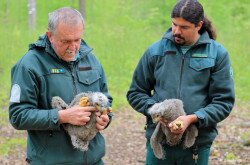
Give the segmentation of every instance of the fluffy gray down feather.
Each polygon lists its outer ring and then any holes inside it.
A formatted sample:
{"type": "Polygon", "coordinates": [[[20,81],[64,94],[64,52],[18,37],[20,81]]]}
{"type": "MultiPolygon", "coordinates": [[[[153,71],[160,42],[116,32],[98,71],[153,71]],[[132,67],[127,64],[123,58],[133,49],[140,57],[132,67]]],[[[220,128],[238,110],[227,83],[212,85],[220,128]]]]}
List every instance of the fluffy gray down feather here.
{"type": "Polygon", "coordinates": [[[180,143],[183,136],[183,140],[182,144],[184,149],[186,148],[190,148],[195,142],[195,140],[198,135],[198,131],[197,127],[193,124],[192,124],[188,127],[184,133],[185,134],[178,135],[171,133],[170,129],[164,126],[159,122],[158,121],[159,117],[163,117],[167,122],[167,124],[168,124],[173,121],[180,116],[186,115],[183,108],[183,104],[181,100],[177,99],[167,99],[162,102],[154,104],[149,110],[149,114],[150,114],[154,122],[157,124],[155,129],[151,137],[150,142],[152,148],[156,157],[159,159],[165,159],[165,153],[162,145],[164,144],[164,143],[169,145],[172,146],[176,145],[180,143]]]}
{"type": "MultiPolygon", "coordinates": [[[[70,136],[71,137],[72,145],[76,148],[82,150],[80,151],[84,151],[88,150],[89,141],[94,138],[97,132],[96,127],[96,119],[95,112],[92,112],[91,117],[90,115],[90,120],[86,125],[82,126],[77,126],[69,124],[63,124],[64,128],[70,136]]],[[[99,112],[100,111],[105,110],[110,107],[109,106],[109,101],[107,97],[102,93],[98,92],[89,92],[85,93],[81,93],[75,96],[75,97],[69,105],[68,105],[58,96],[53,97],[51,102],[52,108],[55,108],[59,110],[63,110],[74,106],[79,105],[81,97],[87,97],[89,100],[89,106],[93,106],[98,107],[99,112]]]]}

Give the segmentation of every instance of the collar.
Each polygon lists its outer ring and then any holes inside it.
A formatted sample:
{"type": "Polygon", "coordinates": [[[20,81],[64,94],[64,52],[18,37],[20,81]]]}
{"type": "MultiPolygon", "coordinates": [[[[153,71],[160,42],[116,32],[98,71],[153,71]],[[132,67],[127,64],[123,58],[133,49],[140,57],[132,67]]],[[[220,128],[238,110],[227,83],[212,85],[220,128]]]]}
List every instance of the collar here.
{"type": "MultiPolygon", "coordinates": [[[[202,35],[201,33],[199,38],[198,40],[194,45],[206,44],[210,44],[211,43],[211,39],[210,39],[208,34],[206,31],[202,33],[202,35]]],[[[167,39],[172,41],[173,43],[174,41],[174,40],[172,32],[172,28],[169,28],[165,33],[162,38],[164,40],[165,38],[165,40],[167,39]]]]}

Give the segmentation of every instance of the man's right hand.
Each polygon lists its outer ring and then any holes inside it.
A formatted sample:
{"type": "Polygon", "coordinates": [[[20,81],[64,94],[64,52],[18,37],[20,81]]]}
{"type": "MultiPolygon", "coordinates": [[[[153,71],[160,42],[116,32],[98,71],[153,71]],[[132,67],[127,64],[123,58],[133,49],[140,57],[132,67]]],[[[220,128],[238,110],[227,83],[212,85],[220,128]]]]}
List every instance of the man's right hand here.
{"type": "Polygon", "coordinates": [[[81,126],[86,124],[90,119],[91,112],[97,111],[96,107],[89,106],[83,107],[79,106],[76,106],[63,110],[58,111],[59,115],[59,120],[60,124],[67,123],[74,125],[76,125],[81,126]]]}

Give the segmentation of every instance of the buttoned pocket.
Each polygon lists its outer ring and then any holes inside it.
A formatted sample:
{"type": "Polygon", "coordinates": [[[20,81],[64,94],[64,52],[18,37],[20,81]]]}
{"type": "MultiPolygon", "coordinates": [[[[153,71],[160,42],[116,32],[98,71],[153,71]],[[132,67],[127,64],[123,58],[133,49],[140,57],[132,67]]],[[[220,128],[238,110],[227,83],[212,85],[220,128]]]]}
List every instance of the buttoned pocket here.
{"type": "Polygon", "coordinates": [[[96,70],[88,70],[86,71],[78,71],[77,74],[79,82],[84,84],[86,85],[90,85],[98,81],[101,77],[98,71],[96,70]]]}
{"type": "Polygon", "coordinates": [[[189,66],[193,69],[197,71],[201,71],[201,70],[213,67],[215,64],[215,60],[211,58],[190,58],[190,62],[189,66]]]}

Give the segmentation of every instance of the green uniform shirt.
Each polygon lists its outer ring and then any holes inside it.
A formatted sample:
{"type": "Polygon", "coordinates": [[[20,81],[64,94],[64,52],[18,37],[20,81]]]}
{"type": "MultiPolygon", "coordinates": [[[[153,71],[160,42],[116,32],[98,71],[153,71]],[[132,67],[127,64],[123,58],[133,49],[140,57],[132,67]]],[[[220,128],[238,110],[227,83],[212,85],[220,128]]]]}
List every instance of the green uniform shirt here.
{"type": "Polygon", "coordinates": [[[145,115],[147,119],[146,136],[149,140],[156,126],[152,121],[151,117],[148,113],[148,109],[157,102],[161,102],[167,99],[177,98],[182,100],[186,114],[195,114],[199,118],[197,125],[199,133],[195,143],[198,145],[211,144],[217,135],[216,124],[228,116],[233,107],[235,98],[234,91],[234,85],[232,77],[229,56],[225,48],[214,40],[210,39],[207,32],[203,33],[195,44],[184,54],[181,51],[181,47],[175,44],[171,29],[169,29],[163,37],[163,38],[150,46],[141,58],[134,72],[132,82],[127,94],[128,101],[135,110],[145,115]]]}

